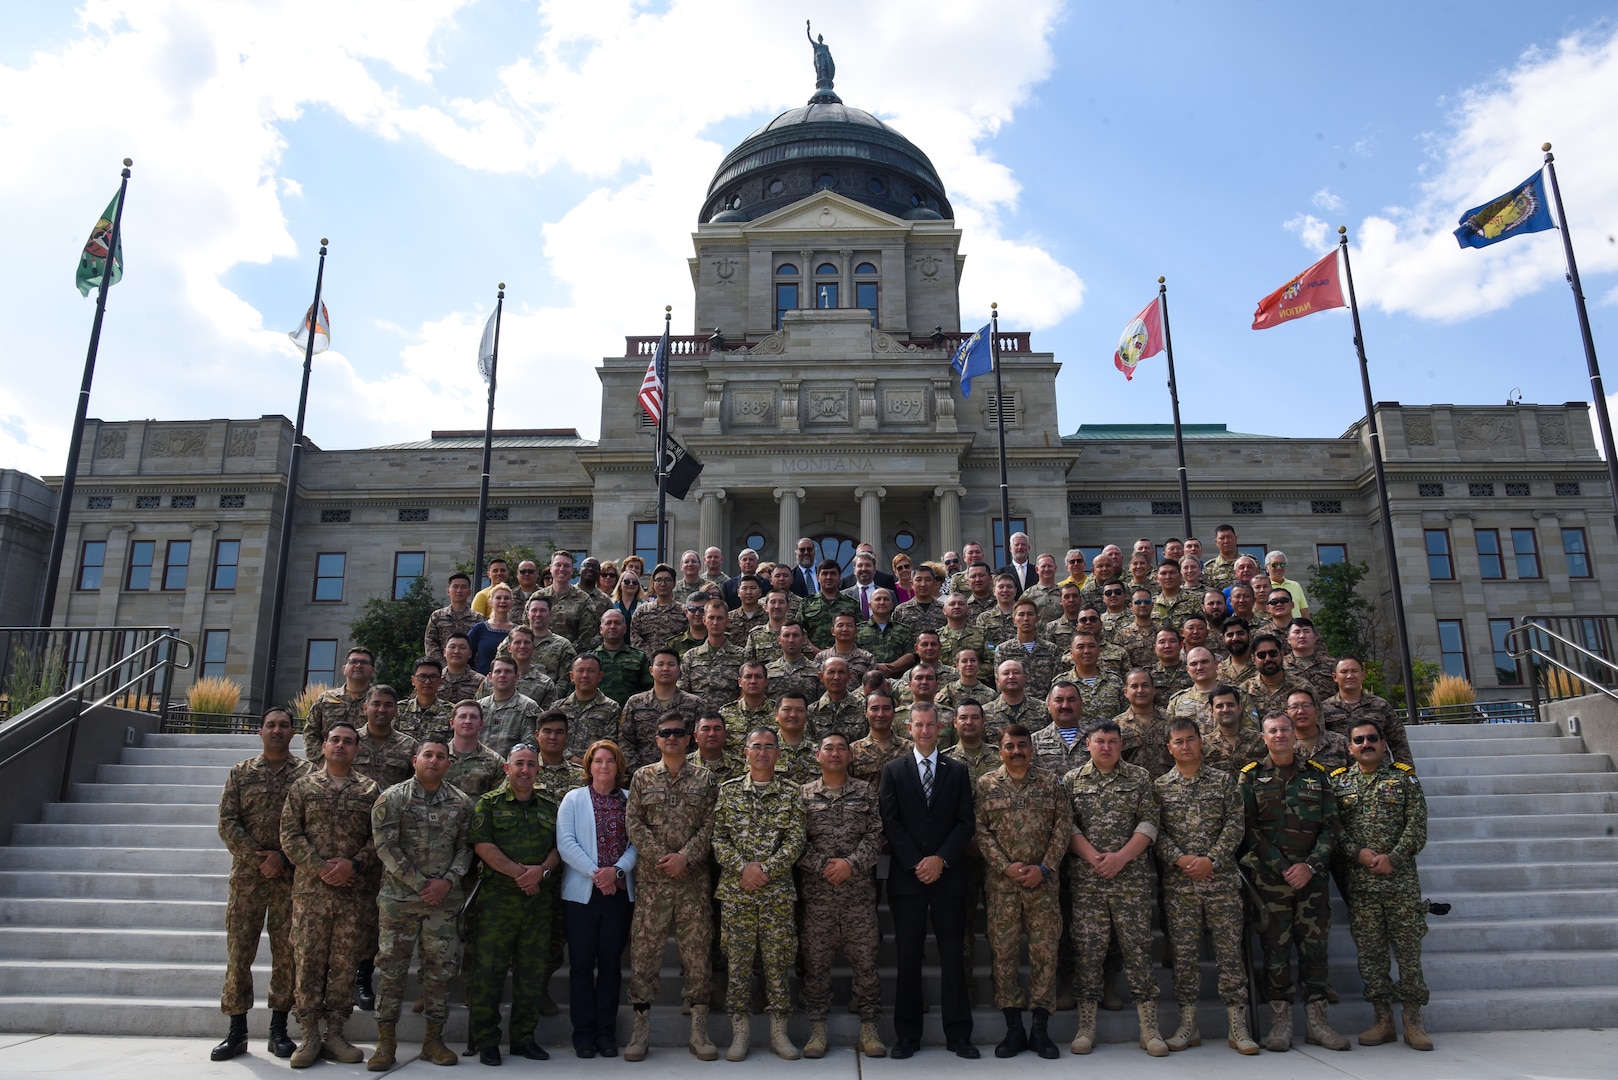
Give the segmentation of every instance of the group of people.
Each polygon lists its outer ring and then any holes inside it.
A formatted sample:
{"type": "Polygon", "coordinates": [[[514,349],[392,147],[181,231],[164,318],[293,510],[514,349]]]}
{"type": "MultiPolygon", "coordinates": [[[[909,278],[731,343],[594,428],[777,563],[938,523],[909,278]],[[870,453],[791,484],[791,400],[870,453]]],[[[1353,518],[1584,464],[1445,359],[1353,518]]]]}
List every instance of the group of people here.
{"type": "MultiPolygon", "coordinates": [[[[1327,1019],[1328,874],[1345,898],[1373,1021],[1361,1044],[1396,1041],[1395,1004],[1409,1046],[1429,1050],[1419,949],[1426,922],[1414,861],[1426,838],[1426,809],[1401,725],[1387,702],[1365,692],[1360,658],[1326,656],[1281,552],[1269,554],[1265,614],[1255,612],[1256,563],[1237,555],[1234,529],[1218,529],[1219,556],[1201,563],[1196,541],[1139,542],[1126,563],[1119,549],[1067,553],[1068,578],[1014,533],[1009,564],[991,573],[976,544],[937,563],[895,558],[891,585],[878,578],[873,551],[856,552],[852,585],[804,539],[794,568],[743,553],[737,578],[725,578],[718,550],[652,568],[652,596],[627,614],[600,589],[602,565],[558,552],[479,672],[469,666],[480,627],[465,574],[449,579],[449,606],[432,613],[408,696],[372,681],[374,656],[351,649],[342,686],[319,696],[304,723],[305,762],[289,753],[294,720],[284,708],[264,713],[261,754],[233,768],[221,801],[220,832],[233,854],[224,1009],[232,1024],[214,1059],[245,1050],[257,937],[268,922],[272,952],[270,1050],[297,1065],[365,1059],[343,1034],[353,1007],[375,1008],[379,1042],[368,1067],[393,1067],[408,968],[419,953],[425,1060],[455,1063],[442,1037],[452,976],[466,973],[470,1054],[500,1064],[500,1006],[510,977],[509,1052],[543,1060],[534,1031],[566,949],[573,1049],[580,1057],[617,1056],[621,957],[629,951],[631,1030],[624,1058],[644,1059],[667,941],[676,939],[691,1053],[713,1061],[709,1009],[731,1015],[730,1061],[748,1056],[756,964],[773,1052],[785,1059],[826,1054],[833,955],[848,957],[861,1052],[880,1057],[877,899],[885,890],[897,946],[893,1057],[914,1055],[923,1031],[922,958],[930,926],[940,964],[939,1003],[948,1049],[973,1059],[974,937],[981,912],[1005,1034],[994,1053],[1057,1056],[1051,1014],[1078,1007],[1074,1054],[1094,1049],[1098,1008],[1123,1006],[1113,981],[1121,973],[1138,1012],[1141,1047],[1156,1057],[1200,1044],[1198,959],[1209,936],[1232,1049],[1258,1054],[1243,947],[1258,934],[1269,1050],[1290,1048],[1294,999],[1304,998],[1307,1042],[1348,1050],[1327,1019]],[[1151,954],[1154,911],[1163,931],[1179,1016],[1172,1035],[1159,1030],[1151,954]],[[810,1031],[801,1050],[788,1035],[795,967],[810,1031]],[[293,1045],[286,1017],[295,1008],[303,1042],[293,1045]]],[[[490,573],[489,612],[517,608],[517,591],[490,573]]],[[[620,577],[645,571],[633,557],[614,566],[620,577]]]]}

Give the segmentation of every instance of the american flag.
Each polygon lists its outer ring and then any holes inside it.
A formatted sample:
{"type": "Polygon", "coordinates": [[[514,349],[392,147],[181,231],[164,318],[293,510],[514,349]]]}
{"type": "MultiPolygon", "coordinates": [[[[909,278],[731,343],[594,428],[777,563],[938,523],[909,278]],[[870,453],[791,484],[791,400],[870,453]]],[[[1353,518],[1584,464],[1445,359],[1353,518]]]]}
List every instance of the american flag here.
{"type": "Polygon", "coordinates": [[[662,369],[665,359],[669,335],[665,332],[646,371],[638,396],[643,408],[654,424],[660,422],[662,416],[664,400],[664,384],[662,374],[662,369]]]}

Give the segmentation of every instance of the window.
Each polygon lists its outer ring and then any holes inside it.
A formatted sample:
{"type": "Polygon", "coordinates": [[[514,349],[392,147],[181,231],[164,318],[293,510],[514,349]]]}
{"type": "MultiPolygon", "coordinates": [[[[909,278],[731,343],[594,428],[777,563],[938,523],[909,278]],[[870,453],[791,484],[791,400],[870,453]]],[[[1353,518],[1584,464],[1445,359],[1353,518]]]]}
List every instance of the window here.
{"type": "Polygon", "coordinates": [[[1554,486],[1556,496],[1579,496],[1581,492],[1580,482],[1557,482],[1554,486]]]}
{"type": "Polygon", "coordinates": [[[660,560],[658,548],[657,525],[656,521],[635,521],[633,525],[633,551],[643,559],[647,572],[643,592],[650,587],[650,572],[660,560]]]}
{"type": "MultiPolygon", "coordinates": [[[[486,508],[485,515],[485,521],[510,521],[510,506],[491,506],[486,508]]],[[[643,420],[650,419],[643,409],[640,415],[643,420]]],[[[655,421],[651,426],[655,429],[655,421]]]]}
{"type": "Polygon", "coordinates": [[[1495,493],[1495,485],[1491,482],[1474,482],[1468,484],[1468,493],[1470,497],[1493,497],[1495,493]]]}
{"type": "Polygon", "coordinates": [[[106,541],[88,541],[83,544],[76,588],[80,590],[98,590],[101,586],[106,553],[106,541]]]}
{"type": "Polygon", "coordinates": [[[204,642],[201,673],[203,677],[223,677],[226,672],[226,663],[228,647],[229,632],[225,630],[206,630],[204,636],[204,642]]]}
{"type": "Polygon", "coordinates": [[[796,282],[786,283],[778,282],[775,287],[776,301],[775,329],[780,329],[783,323],[783,317],[786,312],[798,309],[799,305],[799,286],[796,282]]]}
{"type": "Polygon", "coordinates": [[[1231,506],[1232,515],[1263,515],[1263,500],[1233,500],[1231,506]]]}
{"type": "Polygon", "coordinates": [[[144,591],[150,589],[152,568],[155,557],[155,541],[136,541],[131,544],[124,589],[134,591],[144,591]]]}
{"type": "Polygon", "coordinates": [[[1262,571],[1264,565],[1264,558],[1267,552],[1266,544],[1238,544],[1238,554],[1252,557],[1259,565],[1262,571]]]}
{"type": "Polygon", "coordinates": [[[1418,486],[1418,496],[1425,498],[1443,498],[1445,494],[1444,484],[1440,483],[1420,483],[1418,486]]]}
{"type": "Polygon", "coordinates": [[[196,505],[196,495],[173,495],[170,500],[170,507],[176,509],[194,509],[196,505]]]}
{"type": "Polygon", "coordinates": [[[104,510],[112,508],[112,498],[109,496],[89,496],[87,500],[87,509],[94,510],[104,510]]]}
{"type": "Polygon", "coordinates": [[[1480,529],[1475,532],[1480,568],[1480,576],[1486,580],[1499,580],[1505,577],[1498,529],[1480,529]]]}
{"type": "Polygon", "coordinates": [[[167,546],[162,589],[166,591],[177,591],[186,589],[188,568],[191,546],[191,541],[170,541],[167,546]]]}
{"type": "Polygon", "coordinates": [[[404,597],[416,579],[425,575],[425,552],[396,552],[394,561],[393,596],[396,600],[404,597]]]}
{"type": "Polygon", "coordinates": [[[562,506],[558,508],[558,521],[581,522],[591,520],[591,508],[588,504],[581,506],[562,506]]]}
{"type": "Polygon", "coordinates": [[[1003,406],[999,395],[991,392],[988,396],[985,425],[998,425],[1002,419],[1006,427],[1015,427],[1017,419],[1018,392],[1012,391],[1005,394],[1003,406]]]}
{"type": "Polygon", "coordinates": [[[838,275],[839,271],[838,267],[829,262],[821,264],[817,267],[815,272],[817,276],[830,276],[834,277],[838,275]]]}
{"type": "Polygon", "coordinates": [[[429,510],[425,508],[399,508],[397,512],[397,522],[402,523],[424,523],[429,521],[429,510]]]}
{"type": "Polygon", "coordinates": [[[1101,502],[1070,502],[1069,507],[1070,516],[1100,516],[1102,512],[1101,502]]]}
{"type": "Polygon", "coordinates": [[[161,497],[156,495],[136,495],[135,505],[137,509],[156,509],[160,507],[161,497]]]}
{"type": "Polygon", "coordinates": [[[1467,662],[1462,624],[1459,620],[1437,620],[1442,668],[1445,674],[1468,679],[1467,662]]]}
{"type": "Polygon", "coordinates": [[[1453,570],[1450,552],[1450,538],[1447,530],[1443,529],[1425,530],[1425,543],[1430,579],[1435,580],[1453,580],[1453,570]]]}
{"type": "Polygon", "coordinates": [[[855,283],[855,307],[866,309],[870,314],[874,325],[878,318],[878,287],[875,281],[863,281],[855,283]]]}
{"type": "Polygon", "coordinates": [[[344,576],[347,556],[343,553],[321,553],[316,556],[315,578],[313,600],[317,602],[340,602],[343,598],[344,576]]]}
{"type": "Polygon", "coordinates": [[[1561,533],[1568,574],[1572,578],[1592,578],[1585,531],[1583,528],[1562,528],[1561,533]]]}
{"type": "Polygon", "coordinates": [[[1506,636],[1513,628],[1513,622],[1510,618],[1489,619],[1489,626],[1496,672],[1497,683],[1502,686],[1516,686],[1522,684],[1521,672],[1516,660],[1511,656],[1506,636]]]}
{"type": "Polygon", "coordinates": [[[901,529],[894,537],[894,546],[902,552],[909,552],[914,548],[917,539],[914,533],[907,529],[901,529]]]}
{"type": "MultiPolygon", "coordinates": [[[[1007,553],[1005,532],[1002,518],[993,518],[993,561],[990,569],[1005,565],[1010,561],[1007,553]]],[[[1011,531],[1027,533],[1028,529],[1026,518],[1011,518],[1011,531]]]]}
{"type": "Polygon", "coordinates": [[[221,540],[216,542],[210,586],[213,590],[233,590],[236,586],[241,544],[240,540],[221,540]]]}
{"type": "Polygon", "coordinates": [[[1505,485],[1505,494],[1509,497],[1527,497],[1531,495],[1531,485],[1526,482],[1507,482],[1505,485]]]}
{"type": "Polygon", "coordinates": [[[1346,550],[1346,545],[1340,544],[1317,544],[1317,565],[1323,566],[1339,564],[1347,561],[1346,550]]]}
{"type": "Polygon", "coordinates": [[[1339,498],[1329,500],[1311,500],[1310,509],[1311,514],[1343,514],[1343,502],[1339,498]]]}
{"type": "Polygon", "coordinates": [[[306,646],[305,685],[322,684],[327,686],[342,685],[337,673],[337,641],[333,639],[309,639],[306,646]]]}
{"type": "Polygon", "coordinates": [[[768,542],[766,534],[755,527],[744,539],[744,545],[763,556],[768,542]]]}
{"type": "Polygon", "coordinates": [[[1151,512],[1153,516],[1180,516],[1182,509],[1182,503],[1178,500],[1152,500],[1151,505],[1151,512]]]}
{"type": "Polygon", "coordinates": [[[1511,537],[1516,560],[1517,578],[1522,579],[1537,579],[1541,576],[1536,534],[1533,529],[1511,529],[1511,537]]]}
{"type": "Polygon", "coordinates": [[[347,508],[340,509],[321,509],[319,519],[321,523],[349,523],[351,519],[351,510],[347,508]]]}
{"type": "Polygon", "coordinates": [[[219,508],[224,509],[240,509],[245,507],[245,495],[240,493],[235,494],[224,494],[219,497],[219,508]]]}

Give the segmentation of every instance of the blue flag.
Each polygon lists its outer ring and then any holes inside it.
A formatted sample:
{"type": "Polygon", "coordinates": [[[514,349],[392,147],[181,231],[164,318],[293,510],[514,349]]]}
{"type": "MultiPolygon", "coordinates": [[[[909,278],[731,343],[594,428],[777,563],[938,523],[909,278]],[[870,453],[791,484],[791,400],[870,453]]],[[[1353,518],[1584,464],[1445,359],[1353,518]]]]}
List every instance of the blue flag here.
{"type": "Polygon", "coordinates": [[[1556,228],[1550,214],[1541,170],[1507,193],[1484,204],[1467,211],[1462,217],[1454,234],[1460,246],[1478,248],[1520,235],[1556,228]]]}
{"type": "Polygon", "coordinates": [[[970,397],[970,382],[976,376],[992,373],[993,367],[991,333],[991,325],[986,324],[983,328],[961,342],[952,361],[952,366],[959,374],[963,397],[970,397]]]}

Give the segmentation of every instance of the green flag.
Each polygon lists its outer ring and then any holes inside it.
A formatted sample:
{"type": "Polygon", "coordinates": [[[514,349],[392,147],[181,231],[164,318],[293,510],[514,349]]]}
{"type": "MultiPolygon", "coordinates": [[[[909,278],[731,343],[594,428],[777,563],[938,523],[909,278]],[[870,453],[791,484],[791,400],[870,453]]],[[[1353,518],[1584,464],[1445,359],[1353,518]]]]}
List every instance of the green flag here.
{"type": "MultiPolygon", "coordinates": [[[[114,220],[118,206],[119,198],[116,194],[96,224],[82,251],[76,274],[76,284],[82,295],[87,297],[92,289],[101,285],[108,257],[114,220]]],[[[110,284],[116,284],[122,277],[122,245],[120,236],[116,251],[113,255],[113,266],[110,284]]]]}

